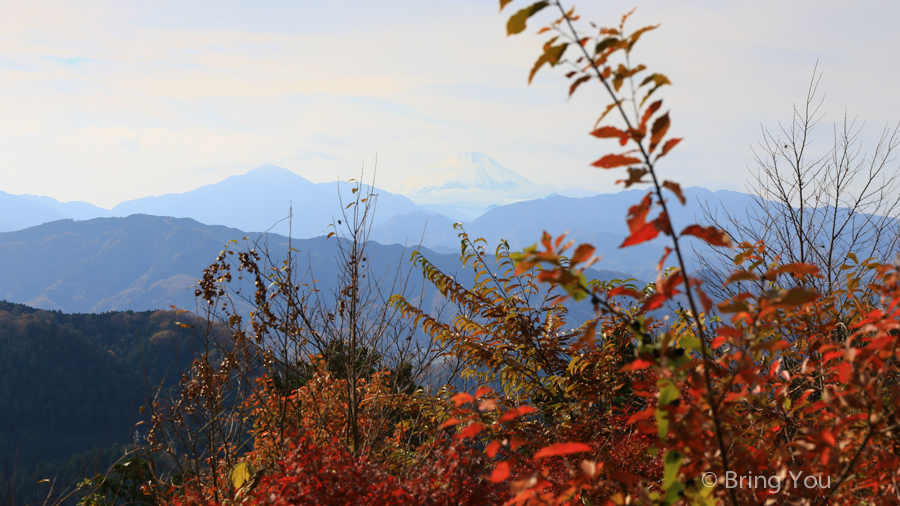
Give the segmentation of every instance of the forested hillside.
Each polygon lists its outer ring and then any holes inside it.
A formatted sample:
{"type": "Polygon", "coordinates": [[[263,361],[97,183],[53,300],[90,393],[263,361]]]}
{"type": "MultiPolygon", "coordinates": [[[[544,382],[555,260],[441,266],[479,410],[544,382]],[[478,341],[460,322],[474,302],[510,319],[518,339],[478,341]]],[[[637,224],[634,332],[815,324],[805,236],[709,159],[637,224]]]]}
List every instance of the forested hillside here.
{"type": "Polygon", "coordinates": [[[113,312],[94,314],[66,314],[35,309],[19,304],[0,302],[0,455],[11,470],[16,465],[20,475],[18,480],[20,499],[37,499],[33,494],[41,490],[33,476],[52,478],[59,471],[71,478],[75,468],[63,469],[73,456],[103,450],[103,466],[112,457],[109,448],[116,446],[116,459],[122,455],[121,447],[131,442],[136,422],[142,419],[138,409],[147,402],[148,385],[176,384],[180,378],[178,362],[180,356],[182,368],[188,366],[194,352],[188,330],[174,326],[175,311],[113,312]]]}

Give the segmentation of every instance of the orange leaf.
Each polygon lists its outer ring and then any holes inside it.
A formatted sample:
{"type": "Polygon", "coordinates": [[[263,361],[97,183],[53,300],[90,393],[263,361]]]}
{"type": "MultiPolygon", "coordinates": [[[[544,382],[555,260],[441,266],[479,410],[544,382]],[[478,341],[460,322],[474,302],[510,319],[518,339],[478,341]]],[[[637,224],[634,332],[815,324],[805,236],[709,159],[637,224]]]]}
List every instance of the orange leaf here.
{"type": "Polygon", "coordinates": [[[811,264],[799,263],[792,263],[771,270],[766,273],[766,278],[772,278],[779,274],[786,273],[808,275],[815,275],[819,273],[819,270],[817,266],[811,264]]]}
{"type": "Polygon", "coordinates": [[[449,427],[454,426],[462,422],[460,420],[456,418],[450,418],[439,426],[440,430],[449,427]]]}
{"type": "Polygon", "coordinates": [[[595,250],[594,246],[587,244],[582,244],[577,247],[570,260],[570,264],[573,265],[584,262],[590,258],[593,254],[595,250]]]}
{"type": "Polygon", "coordinates": [[[485,395],[492,392],[492,389],[489,387],[481,387],[476,390],[476,391],[474,395],[475,398],[479,398],[484,396],[485,395]]]}
{"type": "Polygon", "coordinates": [[[503,481],[509,477],[510,473],[510,466],[508,461],[504,461],[499,463],[498,463],[492,472],[490,478],[491,482],[496,483],[503,481]]]}
{"type": "Polygon", "coordinates": [[[592,449],[589,445],[581,443],[557,443],[544,448],[537,452],[534,456],[535,460],[546,457],[565,455],[573,453],[588,452],[592,451],[592,449]]]}
{"type": "Polygon", "coordinates": [[[661,152],[657,155],[656,160],[664,156],[680,142],[683,138],[669,138],[663,146],[661,152]]]}
{"type": "Polygon", "coordinates": [[[473,438],[483,430],[484,430],[484,426],[479,423],[472,423],[468,426],[459,434],[452,436],[456,439],[462,439],[473,438]]]}
{"type": "Polygon", "coordinates": [[[486,448],[486,453],[489,458],[494,458],[499,450],[501,446],[499,442],[495,440],[490,442],[486,448]]]}
{"type": "Polygon", "coordinates": [[[501,416],[499,420],[501,423],[510,421],[522,416],[535,412],[534,408],[526,405],[515,408],[509,410],[501,416]]]}
{"type": "Polygon", "coordinates": [[[463,392],[455,395],[451,397],[451,399],[456,407],[458,407],[466,403],[474,402],[473,396],[467,393],[463,392]]]}
{"type": "Polygon", "coordinates": [[[704,227],[699,225],[690,225],[681,232],[681,235],[691,235],[700,238],[712,246],[727,247],[732,247],[732,242],[727,233],[713,226],[704,227]]]}
{"type": "Polygon", "coordinates": [[[590,135],[600,138],[616,138],[627,137],[627,133],[615,127],[609,126],[605,126],[597,129],[591,132],[590,131],[590,135]]]}
{"type": "Polygon", "coordinates": [[[610,154],[594,162],[592,166],[600,168],[609,169],[627,165],[641,163],[641,160],[637,158],[623,155],[610,154]]]}
{"type": "Polygon", "coordinates": [[[756,274],[748,271],[736,271],[725,281],[724,285],[730,284],[736,282],[750,280],[755,280],[758,278],[756,274]]]}

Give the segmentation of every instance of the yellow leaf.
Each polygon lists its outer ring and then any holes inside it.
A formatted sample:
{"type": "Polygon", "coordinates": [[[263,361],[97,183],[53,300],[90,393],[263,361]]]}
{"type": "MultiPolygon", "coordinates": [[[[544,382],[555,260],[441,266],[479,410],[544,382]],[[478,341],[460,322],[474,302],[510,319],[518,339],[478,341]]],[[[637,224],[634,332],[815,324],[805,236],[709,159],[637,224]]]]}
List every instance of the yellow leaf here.
{"type": "Polygon", "coordinates": [[[239,488],[250,479],[251,473],[249,464],[246,462],[240,462],[233,467],[230,472],[230,479],[235,489],[239,488]]]}

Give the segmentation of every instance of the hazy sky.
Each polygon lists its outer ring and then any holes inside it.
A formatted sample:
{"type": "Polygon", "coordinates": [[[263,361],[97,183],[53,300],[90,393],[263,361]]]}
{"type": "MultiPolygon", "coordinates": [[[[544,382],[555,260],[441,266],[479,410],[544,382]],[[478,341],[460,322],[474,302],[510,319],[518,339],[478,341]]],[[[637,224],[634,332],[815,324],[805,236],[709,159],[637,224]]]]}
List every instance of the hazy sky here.
{"type": "MultiPolygon", "coordinates": [[[[389,189],[424,167],[458,151],[482,151],[518,173],[538,182],[611,191],[616,176],[589,167],[589,163],[613,147],[587,135],[605,101],[595,86],[566,101],[567,82],[559,71],[543,71],[529,88],[526,77],[545,37],[533,35],[540,23],[532,21],[527,34],[506,38],[505,18],[526,3],[517,0],[501,16],[496,0],[164,1],[4,1],[0,18],[0,190],[88,201],[108,208],[126,199],[193,189],[269,162],[282,165],[316,182],[352,176],[378,156],[379,185],[389,189]]],[[[829,119],[840,119],[845,109],[865,120],[871,134],[900,118],[900,30],[900,2],[755,0],[635,1],[583,1],[577,5],[585,18],[612,25],[630,7],[638,7],[631,27],[661,22],[660,29],[642,39],[635,58],[668,75],[675,85],[663,94],[672,110],[673,133],[687,138],[661,169],[687,186],[741,189],[754,159],[750,147],[760,139],[760,125],[774,126],[790,119],[792,104],[802,100],[818,59],[829,119]]]]}

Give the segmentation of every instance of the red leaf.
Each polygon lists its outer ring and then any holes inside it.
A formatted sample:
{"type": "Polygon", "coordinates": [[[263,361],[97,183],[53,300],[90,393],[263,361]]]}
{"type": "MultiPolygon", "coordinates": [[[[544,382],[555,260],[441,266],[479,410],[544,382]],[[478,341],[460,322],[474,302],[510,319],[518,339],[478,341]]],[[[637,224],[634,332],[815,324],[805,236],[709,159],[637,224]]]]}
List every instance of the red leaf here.
{"type": "Polygon", "coordinates": [[[646,124],[652,115],[661,107],[662,101],[660,100],[651,104],[646,110],[643,115],[639,128],[642,132],[646,132],[646,124]]]}
{"type": "Polygon", "coordinates": [[[528,405],[515,408],[509,410],[500,417],[499,422],[507,422],[513,420],[518,417],[526,415],[535,411],[535,409],[528,405]]]}
{"type": "Polygon", "coordinates": [[[636,231],[631,234],[620,246],[621,248],[638,244],[651,240],[658,236],[659,231],[654,222],[647,223],[636,231]]]}
{"type": "Polygon", "coordinates": [[[557,443],[544,448],[537,452],[534,456],[535,460],[546,457],[565,455],[573,453],[588,452],[592,451],[592,448],[586,444],[580,443],[557,443]]]}
{"type": "Polygon", "coordinates": [[[641,299],[644,297],[644,293],[640,291],[633,289],[627,288],[623,286],[619,286],[609,291],[607,295],[611,298],[617,296],[626,296],[631,297],[637,299],[641,299]]]}
{"type": "Polygon", "coordinates": [[[503,481],[509,477],[510,473],[510,466],[508,461],[504,461],[497,464],[497,465],[492,472],[490,478],[491,482],[496,483],[503,481]]]}
{"type": "Polygon", "coordinates": [[[673,250],[667,246],[666,245],[664,254],[661,258],[659,262],[657,267],[657,271],[659,272],[663,271],[665,262],[667,258],[673,250]]]}
{"type": "Polygon", "coordinates": [[[680,142],[683,138],[669,138],[663,146],[661,152],[657,155],[656,160],[664,156],[680,142]]]}
{"type": "Polygon", "coordinates": [[[681,235],[691,235],[700,238],[712,246],[727,247],[732,247],[732,243],[730,238],[727,233],[713,226],[703,227],[699,225],[690,225],[681,232],[681,235]]]}
{"type": "Polygon", "coordinates": [[[495,440],[490,442],[486,448],[486,453],[489,458],[494,458],[499,450],[501,446],[499,442],[495,440]]]}
{"type": "Polygon", "coordinates": [[[473,396],[467,393],[463,392],[455,395],[451,397],[451,399],[456,407],[458,407],[466,403],[474,402],[473,396]]]}
{"type": "Polygon", "coordinates": [[[637,158],[623,155],[610,154],[594,162],[592,166],[600,168],[609,169],[627,165],[641,163],[641,160],[637,158]]]}
{"type": "Polygon", "coordinates": [[[656,287],[657,293],[661,294],[668,298],[674,296],[677,292],[676,288],[683,279],[683,275],[680,269],[676,269],[668,276],[664,279],[660,278],[657,279],[656,287]]]}
{"type": "Polygon", "coordinates": [[[454,426],[462,422],[460,420],[456,418],[450,418],[439,426],[440,430],[449,427],[454,426]]]}
{"type": "Polygon", "coordinates": [[[621,371],[625,372],[628,371],[633,371],[645,369],[651,367],[654,363],[640,359],[635,359],[635,360],[621,368],[621,371]]]}
{"type": "Polygon", "coordinates": [[[713,302],[710,298],[704,291],[697,287],[696,290],[697,293],[705,312],[709,313],[713,305],[713,302]]]}
{"type": "Polygon", "coordinates": [[[823,441],[825,441],[829,446],[833,447],[836,445],[836,441],[833,434],[830,431],[826,430],[821,433],[821,434],[823,441]]]}
{"type": "Polygon", "coordinates": [[[517,435],[510,436],[509,442],[510,450],[514,450],[529,443],[517,435]]]}
{"type": "Polygon", "coordinates": [[[474,437],[484,429],[483,425],[479,423],[473,423],[465,427],[462,432],[458,434],[453,436],[456,439],[465,439],[474,437]]]}
{"type": "Polygon", "coordinates": [[[636,413],[629,418],[626,423],[630,425],[631,424],[654,417],[656,413],[656,407],[652,407],[640,412],[636,413]]]}
{"type": "Polygon", "coordinates": [[[627,219],[626,219],[630,232],[634,233],[636,231],[642,228],[646,223],[646,217],[649,212],[652,202],[651,194],[647,193],[640,203],[636,205],[630,206],[627,219]]]}
{"type": "Polygon", "coordinates": [[[648,297],[643,307],[643,311],[651,311],[660,307],[667,299],[667,297],[663,295],[657,293],[652,295],[648,297]]]}

